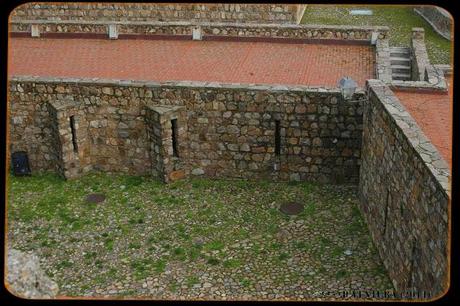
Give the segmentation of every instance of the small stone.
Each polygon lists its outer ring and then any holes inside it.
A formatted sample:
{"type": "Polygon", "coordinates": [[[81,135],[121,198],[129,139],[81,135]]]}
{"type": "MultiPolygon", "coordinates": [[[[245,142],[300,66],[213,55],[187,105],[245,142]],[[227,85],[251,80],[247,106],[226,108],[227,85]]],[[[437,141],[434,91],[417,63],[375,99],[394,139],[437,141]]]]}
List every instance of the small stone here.
{"type": "Polygon", "coordinates": [[[251,150],[249,144],[245,143],[240,146],[240,151],[249,152],[251,150]]]}
{"type": "Polygon", "coordinates": [[[196,168],[194,169],[193,169],[191,173],[193,174],[191,175],[202,175],[204,174],[204,170],[201,168],[196,168]]]}
{"type": "Polygon", "coordinates": [[[120,129],[128,129],[128,125],[122,122],[119,122],[118,127],[120,129]]]}
{"type": "Polygon", "coordinates": [[[109,87],[103,87],[102,90],[103,93],[109,95],[113,95],[114,91],[113,92],[113,88],[109,87]]]}
{"type": "Polygon", "coordinates": [[[223,113],[223,118],[230,118],[232,116],[232,112],[231,111],[227,111],[223,113]]]}

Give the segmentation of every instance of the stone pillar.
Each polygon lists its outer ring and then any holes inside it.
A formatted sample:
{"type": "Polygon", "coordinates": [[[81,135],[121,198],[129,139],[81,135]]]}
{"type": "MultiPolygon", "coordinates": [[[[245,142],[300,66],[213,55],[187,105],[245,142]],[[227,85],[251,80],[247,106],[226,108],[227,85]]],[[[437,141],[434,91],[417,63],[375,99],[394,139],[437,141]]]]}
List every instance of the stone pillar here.
{"type": "Polygon", "coordinates": [[[192,36],[193,40],[202,40],[202,30],[201,26],[197,26],[199,25],[192,27],[192,36]]]}
{"type": "Polygon", "coordinates": [[[155,106],[151,105],[146,107],[146,124],[150,142],[151,142],[150,151],[152,163],[152,175],[160,178],[166,183],[186,177],[189,172],[187,164],[188,156],[187,135],[187,120],[185,107],[179,106],[155,106]],[[173,119],[175,122],[175,126],[173,126],[173,119]]]}
{"type": "Polygon", "coordinates": [[[83,173],[89,170],[89,166],[85,167],[86,163],[85,155],[87,134],[86,129],[82,128],[86,125],[86,120],[82,114],[78,112],[78,109],[74,101],[54,101],[48,103],[48,109],[51,119],[49,123],[53,141],[53,145],[55,153],[56,166],[55,168],[58,174],[62,175],[66,179],[78,177],[83,173]]]}
{"type": "Polygon", "coordinates": [[[38,24],[32,24],[31,27],[31,37],[40,37],[40,33],[39,26],[38,24]]]}
{"type": "Polygon", "coordinates": [[[428,81],[431,76],[432,78],[432,72],[429,76],[427,73],[433,71],[429,60],[424,39],[424,28],[417,28],[413,27],[412,30],[411,47],[411,51],[413,56],[412,65],[412,79],[419,81],[428,81]]]}
{"type": "Polygon", "coordinates": [[[109,39],[118,39],[118,29],[116,24],[110,24],[109,23],[108,28],[109,39]]]}
{"type": "Polygon", "coordinates": [[[415,27],[413,28],[412,29],[412,39],[417,39],[424,40],[425,38],[424,28],[415,27]]]}

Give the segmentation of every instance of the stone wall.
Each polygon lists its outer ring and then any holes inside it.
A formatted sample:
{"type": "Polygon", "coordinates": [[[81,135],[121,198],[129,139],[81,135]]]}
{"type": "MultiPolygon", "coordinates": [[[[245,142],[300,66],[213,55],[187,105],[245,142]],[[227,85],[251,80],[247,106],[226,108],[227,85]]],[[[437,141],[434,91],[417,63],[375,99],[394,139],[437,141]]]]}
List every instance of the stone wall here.
{"type": "Polygon", "coordinates": [[[428,56],[428,55],[424,41],[424,28],[413,28],[412,31],[411,45],[412,59],[413,57],[412,64],[412,80],[417,81],[427,81],[427,70],[430,66],[430,62],[428,56]]]}
{"type": "Polygon", "coordinates": [[[216,21],[247,23],[297,23],[303,5],[291,4],[204,4],[178,3],[105,3],[61,3],[57,4],[36,2],[24,4],[18,7],[13,11],[11,16],[13,20],[53,20],[106,21],[216,21]]]}
{"type": "Polygon", "coordinates": [[[397,290],[415,289],[419,292],[424,291],[433,298],[443,293],[447,288],[448,273],[449,227],[450,175],[447,165],[437,150],[426,137],[409,114],[387,86],[381,80],[369,80],[367,86],[369,101],[365,106],[363,122],[363,143],[359,185],[360,207],[366,220],[375,244],[397,290]]]}
{"type": "Polygon", "coordinates": [[[389,38],[387,37],[382,39],[377,39],[375,46],[376,67],[376,71],[375,76],[386,83],[392,83],[392,71],[391,66],[390,53],[389,38]]]}
{"type": "MultiPolygon", "coordinates": [[[[425,43],[425,37],[424,28],[412,28],[411,47],[411,69],[412,75],[410,81],[395,80],[387,81],[383,74],[378,74],[378,78],[389,84],[391,88],[395,88],[403,90],[425,90],[447,92],[448,88],[444,74],[445,66],[432,65],[429,59],[425,43]]],[[[389,53],[384,52],[385,48],[382,48],[381,45],[377,44],[376,53],[376,59],[378,67],[380,62],[383,66],[390,67],[389,53]]]]}
{"type": "Polygon", "coordinates": [[[64,103],[63,121],[54,120],[63,156],[68,156],[62,162],[66,178],[76,176],[90,168],[100,170],[160,176],[166,181],[189,175],[204,175],[210,177],[287,180],[307,180],[325,182],[358,182],[361,145],[363,92],[357,92],[355,102],[342,101],[339,90],[301,86],[273,86],[183,82],[162,83],[107,80],[58,79],[15,77],[10,82],[10,110],[11,134],[10,151],[24,150],[29,153],[32,170],[55,170],[60,157],[54,154],[56,141],[50,141],[54,136],[49,132],[50,113],[44,105],[64,103]],[[171,120],[176,118],[178,123],[179,157],[173,156],[171,146],[171,120]],[[73,150],[72,136],[69,117],[73,114],[78,124],[75,128],[78,150],[73,150]],[[280,154],[275,153],[275,139],[277,120],[279,128],[280,154]]]}
{"type": "Polygon", "coordinates": [[[147,35],[152,37],[159,35],[188,36],[188,39],[192,39],[192,30],[197,27],[201,29],[204,39],[218,37],[258,38],[311,39],[336,40],[370,42],[373,34],[379,39],[388,39],[388,27],[382,26],[360,26],[308,25],[284,24],[280,25],[264,24],[220,23],[180,21],[176,22],[127,22],[119,21],[115,22],[99,21],[88,22],[74,21],[14,21],[10,22],[10,32],[16,34],[24,34],[31,35],[33,27],[38,35],[57,34],[97,34],[108,37],[109,26],[115,27],[119,38],[128,37],[132,35],[147,35]]]}
{"type": "Polygon", "coordinates": [[[422,6],[414,8],[414,11],[424,18],[433,28],[434,30],[442,36],[447,39],[452,40],[452,35],[453,31],[452,26],[452,18],[450,14],[445,10],[440,7],[434,6],[422,6]]]}

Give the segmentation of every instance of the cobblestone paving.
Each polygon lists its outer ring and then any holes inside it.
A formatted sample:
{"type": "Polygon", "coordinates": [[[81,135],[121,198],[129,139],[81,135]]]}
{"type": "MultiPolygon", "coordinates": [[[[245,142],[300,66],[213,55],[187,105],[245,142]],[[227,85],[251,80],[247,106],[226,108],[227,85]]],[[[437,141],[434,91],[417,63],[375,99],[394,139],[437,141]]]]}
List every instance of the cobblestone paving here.
{"type": "Polygon", "coordinates": [[[391,290],[392,286],[381,263],[356,204],[356,186],[328,186],[303,183],[281,183],[191,179],[166,185],[149,178],[102,174],[91,174],[80,179],[64,182],[51,174],[22,178],[11,177],[9,181],[8,238],[10,246],[25,251],[33,250],[41,259],[41,266],[60,286],[59,296],[113,298],[245,300],[302,300],[325,297],[324,292],[355,289],[364,290],[391,290]],[[281,203],[294,200],[305,204],[305,210],[298,216],[285,216],[277,209],[281,203]],[[85,195],[95,192],[105,193],[107,198],[104,202],[96,204],[85,203],[85,195]]]}

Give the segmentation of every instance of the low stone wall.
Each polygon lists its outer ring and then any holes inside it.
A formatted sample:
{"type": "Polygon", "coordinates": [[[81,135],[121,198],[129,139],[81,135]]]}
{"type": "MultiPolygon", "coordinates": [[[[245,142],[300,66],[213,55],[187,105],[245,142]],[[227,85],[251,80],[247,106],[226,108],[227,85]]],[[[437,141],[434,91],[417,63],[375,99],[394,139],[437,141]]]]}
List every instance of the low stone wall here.
{"type": "Polygon", "coordinates": [[[380,80],[368,80],[367,86],[369,100],[365,106],[363,122],[363,142],[359,184],[360,208],[364,215],[375,244],[397,290],[415,289],[419,292],[425,291],[432,299],[440,295],[447,289],[448,272],[449,228],[450,176],[447,164],[436,149],[425,136],[410,115],[386,85],[380,80]]]}
{"type": "Polygon", "coordinates": [[[53,34],[78,33],[108,35],[110,25],[116,27],[118,35],[165,35],[187,35],[192,40],[192,30],[197,27],[201,29],[204,39],[208,37],[237,37],[280,38],[303,39],[322,39],[356,41],[370,41],[374,32],[379,39],[384,39],[388,37],[388,27],[371,26],[367,27],[355,26],[304,25],[286,24],[281,25],[267,24],[219,23],[199,22],[115,22],[108,23],[104,21],[85,22],[75,21],[36,21],[24,20],[20,21],[12,21],[11,24],[10,32],[28,34],[32,32],[33,26],[40,35],[53,34]]]}
{"type": "Polygon", "coordinates": [[[434,6],[422,6],[414,8],[414,11],[424,18],[433,28],[434,30],[442,36],[447,39],[452,40],[452,18],[448,12],[440,7],[434,6]]]}
{"type": "Polygon", "coordinates": [[[426,48],[423,28],[412,28],[411,48],[411,80],[407,81],[395,80],[392,79],[392,68],[390,56],[390,51],[389,40],[387,36],[383,38],[378,38],[375,43],[376,61],[376,78],[383,81],[392,88],[396,88],[402,90],[424,90],[445,92],[448,90],[444,72],[450,70],[443,65],[431,65],[426,48]]]}
{"type": "Polygon", "coordinates": [[[428,55],[424,41],[424,28],[413,28],[412,31],[411,45],[412,57],[413,57],[412,64],[412,80],[419,81],[429,81],[425,79],[430,63],[428,55]]]}
{"type": "Polygon", "coordinates": [[[91,21],[101,20],[108,21],[216,21],[251,23],[296,23],[302,5],[292,4],[211,4],[173,3],[62,3],[38,3],[29,3],[19,6],[13,11],[11,16],[13,20],[68,20],[91,21]]]}
{"type": "Polygon", "coordinates": [[[324,182],[358,182],[362,126],[362,105],[365,97],[363,92],[356,93],[356,102],[343,102],[339,90],[301,86],[275,86],[182,82],[162,83],[83,79],[66,79],[16,77],[10,80],[10,151],[25,150],[29,154],[32,170],[56,170],[57,159],[54,146],[55,142],[51,141],[49,104],[58,104],[62,101],[73,101],[74,107],[62,107],[56,117],[66,119],[56,123],[63,154],[70,154],[68,158],[62,161],[62,174],[68,178],[83,172],[82,165],[91,165],[92,169],[150,175],[158,175],[158,169],[164,169],[165,181],[189,175],[204,175],[210,177],[286,180],[306,180],[324,182]],[[178,127],[179,162],[167,163],[175,158],[170,141],[163,141],[171,136],[171,120],[176,118],[178,127]],[[185,112],[182,116],[177,109],[170,109],[176,106],[182,106],[185,112]],[[72,141],[72,128],[75,134],[78,151],[72,141]],[[155,131],[160,124],[166,132],[155,131]],[[275,144],[278,133],[279,153],[275,144]],[[74,115],[74,128],[69,118],[74,115]],[[158,113],[157,117],[153,114],[145,116],[149,112],[158,113]],[[158,111],[157,107],[169,109],[158,111]],[[154,163],[161,166],[148,167],[154,163]],[[86,138],[83,144],[80,135],[86,138]],[[152,137],[152,132],[159,136],[152,137]]]}
{"type": "Polygon", "coordinates": [[[377,39],[375,47],[376,57],[376,71],[375,76],[386,83],[391,83],[392,79],[392,73],[391,66],[390,53],[389,38],[384,38],[382,39],[377,39]]]}
{"type": "MultiPolygon", "coordinates": [[[[413,80],[416,81],[399,87],[418,87],[422,89],[426,88],[430,88],[433,90],[447,91],[447,83],[446,83],[443,70],[437,68],[431,64],[428,55],[426,48],[424,30],[423,28],[413,28],[412,31],[411,47],[413,59],[412,64],[413,80]],[[419,86],[416,82],[424,82],[424,86],[419,86]]],[[[398,86],[397,82],[391,85],[398,86]]]]}

